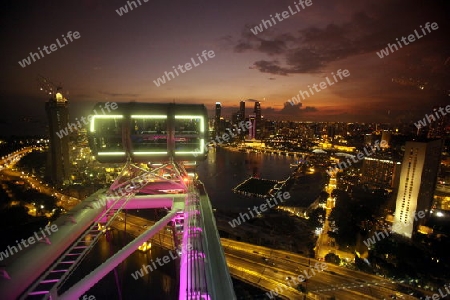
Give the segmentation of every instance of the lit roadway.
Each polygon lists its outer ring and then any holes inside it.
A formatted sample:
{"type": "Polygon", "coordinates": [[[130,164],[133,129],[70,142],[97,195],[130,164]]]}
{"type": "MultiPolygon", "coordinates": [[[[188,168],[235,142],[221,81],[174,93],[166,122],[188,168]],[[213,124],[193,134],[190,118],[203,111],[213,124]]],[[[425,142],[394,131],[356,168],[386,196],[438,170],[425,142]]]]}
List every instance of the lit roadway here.
{"type": "MultiPolygon", "coordinates": [[[[224,248],[232,275],[236,277],[241,278],[240,274],[233,271],[234,265],[244,270],[239,271],[244,274],[244,278],[253,279],[252,283],[256,284],[268,281],[275,281],[281,284],[287,284],[286,276],[293,278],[300,275],[305,275],[305,271],[311,277],[306,284],[308,292],[320,295],[336,296],[337,299],[377,299],[390,298],[390,295],[396,294],[396,284],[384,279],[368,274],[328,264],[326,270],[319,272],[315,270],[316,275],[312,276],[312,270],[319,261],[307,258],[300,255],[280,250],[276,250],[268,248],[230,240],[222,239],[222,245],[224,248]],[[257,277],[261,277],[261,281],[258,280],[254,281],[257,277]],[[254,272],[258,273],[256,278],[254,272]],[[263,260],[267,257],[267,261],[263,260]]],[[[271,286],[261,286],[265,289],[273,289],[275,285],[271,286]]],[[[401,299],[414,299],[416,298],[406,295],[401,299]]]]}
{"type": "MultiPolygon", "coordinates": [[[[287,285],[286,277],[294,278],[300,275],[305,275],[305,270],[311,278],[307,282],[302,284],[307,287],[309,294],[307,299],[315,299],[312,294],[326,296],[334,296],[338,299],[352,299],[356,300],[367,299],[391,299],[391,295],[397,295],[399,299],[417,299],[395,291],[397,284],[380,277],[328,264],[326,270],[320,272],[315,269],[315,263],[324,263],[300,255],[285,251],[244,243],[222,238],[222,243],[226,256],[228,266],[232,275],[241,280],[257,286],[265,290],[271,290],[283,286],[283,295],[288,299],[302,299],[301,293],[295,290],[295,284],[291,281],[292,288],[287,285]],[[311,268],[315,270],[316,275],[312,276],[311,268]]],[[[126,229],[128,233],[137,236],[144,230],[146,226],[150,226],[154,223],[145,219],[127,214],[127,220],[126,229]]],[[[174,249],[172,232],[167,229],[154,237],[152,242],[163,246],[169,249],[174,249]]],[[[117,229],[124,230],[124,214],[120,214],[112,224],[117,229]]]]}
{"type": "Polygon", "coordinates": [[[20,177],[24,181],[25,181],[34,189],[43,194],[51,196],[55,196],[58,200],[57,205],[63,207],[67,211],[68,211],[78,204],[81,200],[61,194],[58,190],[52,188],[38,179],[28,175],[23,172],[19,171],[14,171],[11,169],[15,164],[19,160],[14,158],[18,158],[33,151],[33,147],[27,147],[19,151],[4,157],[6,157],[0,161],[1,168],[0,174],[10,177],[20,177]]]}
{"type": "Polygon", "coordinates": [[[331,197],[331,193],[336,187],[336,176],[331,176],[328,184],[325,190],[329,195],[326,205],[326,214],[323,227],[321,232],[317,240],[315,250],[316,258],[324,259],[325,255],[331,252],[337,255],[342,259],[344,258],[350,261],[354,261],[354,254],[338,250],[335,243],[333,239],[328,236],[327,232],[330,231],[329,216],[331,212],[335,205],[335,199],[331,197]]]}

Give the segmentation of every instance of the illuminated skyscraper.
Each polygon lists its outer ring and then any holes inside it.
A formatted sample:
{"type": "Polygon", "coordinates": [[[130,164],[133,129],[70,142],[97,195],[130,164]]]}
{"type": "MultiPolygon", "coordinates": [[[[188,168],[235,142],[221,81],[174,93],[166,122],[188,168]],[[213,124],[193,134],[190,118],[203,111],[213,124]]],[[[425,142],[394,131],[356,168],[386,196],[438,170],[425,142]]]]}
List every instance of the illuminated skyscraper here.
{"type": "Polygon", "coordinates": [[[61,93],[60,89],[58,89],[55,95],[46,102],[45,108],[48,119],[49,137],[50,144],[49,145],[46,173],[52,183],[60,187],[65,181],[69,179],[69,170],[70,166],[69,157],[69,136],[63,134],[60,136],[56,135],[64,129],[67,133],[67,127],[69,122],[68,103],[67,99],[61,93]]]}
{"type": "Polygon", "coordinates": [[[240,117],[239,122],[241,121],[245,121],[245,101],[240,101],[239,116],[240,117]]]}
{"type": "Polygon", "coordinates": [[[256,116],[254,114],[250,114],[249,116],[249,120],[251,123],[251,127],[249,128],[249,132],[248,139],[251,140],[256,138],[256,116]]]}
{"type": "Polygon", "coordinates": [[[441,139],[428,142],[407,142],[405,146],[405,152],[402,163],[396,205],[395,215],[393,227],[393,231],[399,234],[410,238],[419,224],[420,226],[425,219],[415,217],[415,213],[421,211],[428,213],[431,207],[433,198],[440,161],[441,146],[441,139]]]}
{"type": "MultiPolygon", "coordinates": [[[[236,122],[234,122],[234,124],[238,124],[241,122],[245,122],[246,118],[245,113],[245,101],[240,101],[240,104],[238,112],[236,114],[236,122]]],[[[245,137],[246,133],[246,131],[242,130],[240,133],[240,137],[243,138],[245,137]]]]}
{"type": "Polygon", "coordinates": [[[384,130],[382,132],[381,140],[383,140],[386,142],[384,143],[383,143],[381,147],[384,148],[388,148],[390,146],[391,142],[392,133],[390,131],[384,130]]]}
{"type": "Polygon", "coordinates": [[[234,124],[238,124],[239,123],[240,115],[239,111],[235,111],[237,112],[233,112],[231,118],[232,123],[234,124]]]}
{"type": "Polygon", "coordinates": [[[255,120],[255,130],[254,128],[255,133],[254,138],[259,139],[261,138],[262,128],[261,108],[259,101],[256,101],[255,104],[254,108],[255,120]]]}
{"type": "Polygon", "coordinates": [[[400,162],[396,162],[390,159],[385,159],[379,158],[372,156],[374,157],[365,157],[363,163],[361,173],[361,182],[367,185],[372,188],[385,188],[383,189],[393,188],[396,176],[400,169],[400,162]]]}
{"type": "Polygon", "coordinates": [[[215,131],[215,135],[219,135],[220,134],[220,130],[221,114],[221,104],[220,102],[216,102],[215,109],[215,122],[214,127],[215,131]]]}

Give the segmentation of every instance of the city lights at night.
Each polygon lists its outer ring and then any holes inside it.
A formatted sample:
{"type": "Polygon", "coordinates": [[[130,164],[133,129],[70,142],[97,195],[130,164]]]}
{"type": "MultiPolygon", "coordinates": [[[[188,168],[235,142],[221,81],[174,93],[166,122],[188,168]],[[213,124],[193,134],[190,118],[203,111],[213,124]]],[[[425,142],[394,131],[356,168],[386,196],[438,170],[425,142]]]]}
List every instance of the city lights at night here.
{"type": "Polygon", "coordinates": [[[163,2],[143,0],[89,0],[56,2],[45,0],[36,2],[6,1],[2,10],[0,35],[4,43],[1,56],[0,173],[0,299],[109,299],[211,300],[254,299],[355,300],[366,299],[444,299],[449,295],[450,239],[450,2],[413,0],[321,1],[316,0],[163,2]]]}

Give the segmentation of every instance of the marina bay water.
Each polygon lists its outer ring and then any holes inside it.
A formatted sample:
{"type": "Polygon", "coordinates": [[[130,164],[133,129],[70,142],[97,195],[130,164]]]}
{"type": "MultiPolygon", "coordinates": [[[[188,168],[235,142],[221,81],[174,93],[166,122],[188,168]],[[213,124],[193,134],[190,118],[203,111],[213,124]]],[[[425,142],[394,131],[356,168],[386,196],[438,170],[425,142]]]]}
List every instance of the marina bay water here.
{"type": "Polygon", "coordinates": [[[231,189],[252,175],[256,175],[261,178],[277,180],[285,180],[291,173],[290,164],[297,160],[293,157],[258,153],[246,153],[228,150],[221,148],[210,148],[207,159],[199,164],[197,170],[199,178],[205,185],[213,207],[214,208],[233,211],[241,211],[252,204],[256,204],[262,200],[253,199],[247,199],[233,193],[231,189]]]}

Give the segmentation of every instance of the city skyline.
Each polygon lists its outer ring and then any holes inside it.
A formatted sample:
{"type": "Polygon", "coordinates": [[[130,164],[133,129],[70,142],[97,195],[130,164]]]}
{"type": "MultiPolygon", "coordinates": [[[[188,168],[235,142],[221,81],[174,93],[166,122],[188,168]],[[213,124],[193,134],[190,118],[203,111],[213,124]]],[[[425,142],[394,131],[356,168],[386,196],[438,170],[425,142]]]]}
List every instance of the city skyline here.
{"type": "Polygon", "coordinates": [[[395,232],[404,236],[410,238],[420,223],[415,216],[416,212],[421,211],[427,212],[431,209],[434,192],[436,185],[436,180],[440,163],[440,155],[442,147],[442,140],[435,140],[426,143],[412,142],[410,141],[405,144],[405,153],[403,159],[398,187],[398,194],[397,194],[395,215],[393,228],[395,232]]]}
{"type": "Polygon", "coordinates": [[[446,81],[449,76],[450,61],[446,42],[450,27],[446,15],[450,7],[444,0],[427,4],[417,1],[369,1],[362,3],[348,0],[337,3],[312,2],[299,10],[292,1],[231,3],[201,3],[188,5],[180,2],[170,6],[163,3],[142,3],[121,16],[115,11],[126,5],[127,1],[95,2],[86,0],[78,4],[65,3],[53,7],[50,1],[29,4],[11,3],[3,11],[1,37],[9,42],[1,59],[4,70],[1,76],[2,103],[5,112],[0,121],[0,132],[37,133],[45,131],[45,112],[42,108],[48,97],[39,91],[36,77],[41,74],[62,85],[70,104],[71,119],[86,114],[99,101],[130,102],[157,102],[202,103],[212,112],[215,102],[222,102],[222,115],[230,115],[239,108],[239,101],[249,99],[260,101],[264,117],[272,119],[288,119],[298,121],[385,122],[414,122],[434,106],[447,104],[450,87],[446,81]],[[153,82],[179,65],[184,65],[196,60],[195,68],[157,87],[153,82]],[[316,91],[298,105],[291,106],[288,102],[301,91],[316,91]],[[18,62],[41,50],[40,58],[23,67],[18,62]],[[263,20],[273,22],[257,35],[251,31],[263,20]],[[348,70],[351,76],[334,82],[333,77],[339,70],[348,70]],[[215,57],[204,61],[201,55],[205,51],[214,51],[215,57]],[[380,59],[379,54],[386,49],[391,50],[389,54],[380,59]],[[293,8],[288,18],[279,16],[293,8]],[[326,87],[321,82],[334,83],[326,87]],[[55,28],[54,23],[65,24],[55,28]],[[413,43],[410,34],[416,35],[413,43]]]}
{"type": "Polygon", "coordinates": [[[0,13],[0,37],[5,43],[0,61],[0,101],[3,110],[0,119],[0,192],[2,240],[0,248],[4,281],[0,281],[0,295],[6,299],[45,297],[111,299],[126,297],[136,299],[152,295],[165,299],[200,297],[210,299],[258,298],[264,294],[292,299],[308,298],[417,298],[443,291],[443,283],[449,282],[450,188],[450,0],[344,0],[338,1],[294,0],[201,1],[97,0],[65,1],[43,0],[36,2],[7,1],[0,13]],[[34,243],[45,224],[57,230],[34,243]]]}

